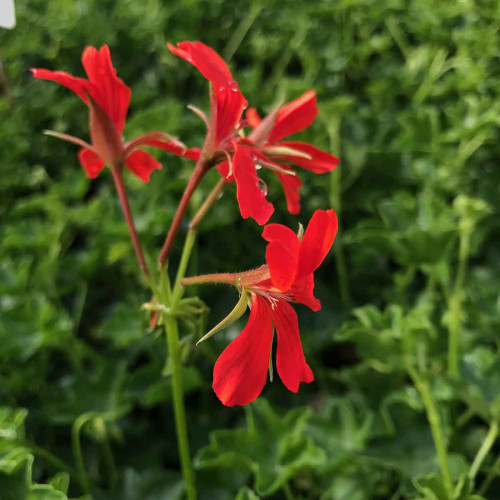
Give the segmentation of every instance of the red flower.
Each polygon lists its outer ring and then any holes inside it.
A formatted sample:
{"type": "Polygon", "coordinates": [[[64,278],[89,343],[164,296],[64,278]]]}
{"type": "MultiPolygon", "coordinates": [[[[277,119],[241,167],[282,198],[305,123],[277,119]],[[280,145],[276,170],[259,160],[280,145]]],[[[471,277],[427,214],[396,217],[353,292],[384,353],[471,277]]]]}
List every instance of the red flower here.
{"type": "MultiPolygon", "coordinates": [[[[203,155],[208,161],[218,152],[223,154],[233,149],[232,143],[237,137],[243,111],[247,105],[246,101],[224,60],[211,48],[199,41],[185,41],[178,43],[176,47],[169,43],[168,47],[171,52],[195,66],[205,78],[211,82],[212,86],[210,94],[211,101],[210,118],[204,118],[208,128],[206,140],[203,149],[203,155]]],[[[197,111],[202,117],[203,113],[197,111]]]]}
{"type": "Polygon", "coordinates": [[[314,282],[313,272],[320,266],[332,245],[337,231],[337,217],[333,210],[317,210],[312,217],[302,239],[287,227],[279,224],[270,224],[264,227],[263,237],[268,243],[266,250],[266,265],[254,270],[238,274],[211,275],[184,279],[183,285],[206,282],[221,282],[237,286],[241,293],[240,302],[231,314],[211,331],[202,340],[231,323],[243,314],[248,299],[251,306],[250,317],[245,328],[220,355],[214,367],[213,389],[223,404],[228,406],[249,404],[260,394],[266,382],[273,339],[273,324],[277,335],[277,348],[276,367],[281,380],[290,391],[297,392],[301,382],[308,383],[314,381],[314,376],[304,357],[299,334],[297,315],[289,302],[302,303],[317,312],[321,307],[319,300],[313,296],[314,282]]]}
{"type": "Polygon", "coordinates": [[[83,147],[78,154],[80,162],[88,177],[95,179],[105,165],[124,165],[144,182],[148,182],[152,171],[161,168],[161,164],[152,156],[138,148],[144,145],[151,145],[163,148],[180,155],[189,157],[196,153],[191,150],[187,150],[183,145],[166,134],[159,132],[147,134],[127,143],[122,142],[122,134],[132,91],[116,75],[116,71],[112,64],[108,45],[103,45],[99,50],[90,46],[86,47],[82,55],[82,60],[88,79],[73,76],[65,72],[34,68],[30,70],[36,78],[51,80],[61,84],[73,91],[89,106],[89,125],[92,144],[72,136],[51,132],[50,134],[83,147]]]}
{"type": "Polygon", "coordinates": [[[253,130],[247,140],[241,141],[239,156],[235,155],[231,173],[228,163],[221,165],[218,170],[230,182],[235,179],[240,209],[243,218],[252,217],[260,224],[266,223],[273,211],[272,205],[266,201],[260,187],[261,182],[255,170],[255,166],[259,165],[275,172],[283,187],[289,212],[295,214],[300,213],[300,197],[298,190],[301,186],[301,181],[288,164],[292,163],[316,173],[325,173],[334,169],[339,164],[339,159],[307,143],[295,141],[282,141],[285,137],[305,129],[311,125],[318,113],[315,90],[311,90],[305,93],[299,98],[275,110],[262,121],[254,108],[248,109],[246,114],[247,122],[253,130]]]}

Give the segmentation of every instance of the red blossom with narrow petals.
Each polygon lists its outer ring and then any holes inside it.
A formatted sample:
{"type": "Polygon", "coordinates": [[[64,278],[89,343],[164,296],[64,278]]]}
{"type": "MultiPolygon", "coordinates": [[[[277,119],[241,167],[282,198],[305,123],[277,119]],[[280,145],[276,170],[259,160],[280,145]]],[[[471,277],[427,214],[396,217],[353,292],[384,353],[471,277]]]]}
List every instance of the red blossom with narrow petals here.
{"type": "MultiPolygon", "coordinates": [[[[318,113],[315,90],[310,90],[297,99],[273,111],[269,116],[262,121],[254,108],[248,109],[246,113],[246,123],[254,130],[245,141],[248,153],[251,157],[255,166],[259,165],[274,172],[282,184],[287,202],[287,207],[290,213],[297,215],[300,211],[300,199],[299,190],[302,184],[295,171],[290,166],[290,162],[308,170],[320,174],[332,171],[339,162],[338,158],[307,143],[282,140],[286,137],[304,130],[312,124],[318,113]]],[[[257,209],[253,211],[240,204],[240,210],[243,217],[252,217],[260,224],[266,223],[257,209]]],[[[238,179],[235,179],[238,191],[242,192],[247,189],[249,198],[253,189],[253,184],[244,184],[238,185],[238,179]]],[[[233,170],[237,169],[236,158],[233,170]]],[[[233,177],[227,177],[228,182],[232,181],[233,177]]],[[[258,208],[257,203],[253,205],[258,208]]]]}
{"type": "Polygon", "coordinates": [[[295,171],[290,167],[291,163],[316,173],[325,173],[334,169],[339,162],[337,158],[309,144],[300,142],[282,141],[285,137],[300,132],[311,125],[318,113],[315,90],[311,90],[294,100],[275,110],[262,121],[254,108],[247,109],[246,120],[242,120],[242,113],[247,104],[225,61],[212,49],[201,42],[184,41],[176,45],[168,44],[170,51],[196,67],[205,78],[211,82],[210,105],[210,118],[204,118],[207,124],[207,135],[201,156],[213,164],[217,164],[218,171],[229,183],[235,181],[239,208],[243,218],[251,217],[260,225],[267,223],[274,210],[273,205],[266,200],[267,194],[264,181],[257,176],[256,167],[260,166],[272,170],[281,182],[285,195],[289,212],[295,214],[300,213],[300,197],[299,190],[302,184],[295,171]],[[241,130],[248,125],[254,130],[247,139],[241,134],[241,130]]]}
{"type": "Polygon", "coordinates": [[[131,89],[116,75],[116,71],[112,64],[109,48],[106,44],[99,49],[89,46],[85,48],[82,54],[82,63],[88,78],[75,77],[66,72],[35,68],[31,69],[34,77],[54,81],[72,90],[89,108],[89,123],[91,144],[69,135],[53,133],[53,135],[84,147],[78,153],[79,160],[88,177],[95,178],[107,164],[123,165],[143,181],[148,182],[152,170],[161,169],[161,165],[152,155],[137,149],[141,145],[149,145],[168,150],[169,147],[176,148],[176,152],[182,156],[189,151],[166,134],[158,132],[140,137],[129,143],[123,143],[122,134],[131,96],[131,89]]]}
{"type": "Polygon", "coordinates": [[[211,109],[207,135],[204,147],[204,152],[207,159],[216,153],[231,150],[231,142],[236,136],[243,112],[247,105],[247,101],[242,94],[227,65],[218,53],[200,41],[185,41],[179,43],[175,46],[170,43],[166,44],[171,52],[196,67],[205,78],[212,84],[211,93],[211,109]]]}
{"type": "MultiPolygon", "coordinates": [[[[185,284],[213,282],[232,284],[238,287],[243,297],[249,297],[251,311],[246,327],[226,348],[219,357],[214,367],[213,389],[223,404],[228,406],[249,404],[261,393],[266,381],[275,326],[277,342],[276,366],[279,377],[290,391],[297,392],[301,383],[309,383],[314,380],[314,376],[304,356],[300,339],[297,315],[289,302],[304,304],[315,312],[321,308],[320,302],[314,295],[314,272],[321,264],[331,247],[336,236],[338,224],[336,213],[332,209],[315,211],[301,239],[291,229],[280,224],[269,224],[264,227],[262,236],[268,243],[266,249],[266,264],[257,269],[239,274],[211,275],[185,279],[185,284]]],[[[226,326],[230,322],[225,319],[222,323],[226,326]]],[[[212,332],[218,331],[217,326],[212,332]]]]}

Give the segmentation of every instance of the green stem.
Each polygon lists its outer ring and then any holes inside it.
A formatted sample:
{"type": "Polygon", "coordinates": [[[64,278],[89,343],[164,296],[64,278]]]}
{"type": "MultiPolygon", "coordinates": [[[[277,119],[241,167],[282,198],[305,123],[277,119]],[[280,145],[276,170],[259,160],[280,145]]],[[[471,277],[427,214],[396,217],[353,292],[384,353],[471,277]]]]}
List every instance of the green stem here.
{"type": "Polygon", "coordinates": [[[77,471],[80,478],[80,482],[86,494],[90,494],[90,488],[88,478],[85,469],[81,447],[80,438],[81,429],[86,423],[96,417],[97,413],[95,412],[89,412],[81,415],[74,421],[72,428],[72,446],[75,465],[77,471]]]}
{"type": "Polygon", "coordinates": [[[486,478],[481,486],[479,490],[479,494],[484,496],[485,494],[488,490],[491,484],[495,478],[500,472],[500,456],[498,456],[494,463],[489,470],[486,478]]]}
{"type": "Polygon", "coordinates": [[[499,423],[494,420],[490,427],[489,431],[484,440],[476,455],[469,471],[468,475],[471,480],[474,480],[480,468],[482,463],[488,454],[496,439],[498,435],[499,429],[499,423]]]}
{"type": "Polygon", "coordinates": [[[410,332],[403,330],[403,321],[402,312],[400,312],[394,322],[394,328],[403,332],[404,361],[407,372],[412,380],[422,399],[431,431],[439,463],[444,486],[450,498],[453,498],[453,483],[449,465],[445,438],[443,434],[441,422],[437,409],[432,396],[427,376],[422,374],[413,366],[412,357],[415,350],[412,336],[410,332]]]}
{"type": "MultiPolygon", "coordinates": [[[[342,228],[340,223],[334,249],[334,254],[338,277],[340,293],[342,301],[345,305],[350,302],[349,280],[342,242],[342,236],[341,232],[342,228]]],[[[337,213],[341,215],[342,207],[342,169],[338,168],[330,174],[330,203],[337,213]]],[[[340,151],[341,144],[340,139],[340,133],[341,117],[328,123],[328,128],[331,150],[336,152],[340,151]]]]}
{"type": "Polygon", "coordinates": [[[184,481],[188,500],[195,500],[197,496],[195,484],[194,474],[192,466],[188,441],[187,429],[183,395],[182,374],[182,370],[177,319],[171,315],[167,315],[165,322],[165,328],[172,371],[172,380],[173,400],[178,447],[184,481]]]}
{"type": "Polygon", "coordinates": [[[448,329],[449,333],[448,354],[448,372],[450,376],[454,377],[458,376],[459,352],[459,336],[461,327],[462,317],[463,288],[465,279],[466,269],[470,247],[470,231],[466,229],[460,230],[459,254],[458,267],[453,290],[449,302],[449,318],[448,329]]]}
{"type": "Polygon", "coordinates": [[[112,485],[116,484],[117,479],[118,479],[115,461],[114,459],[112,450],[108,436],[107,429],[103,436],[103,451],[104,459],[106,463],[106,466],[108,470],[110,478],[109,482],[112,485]]]}
{"type": "Polygon", "coordinates": [[[287,500],[294,500],[294,497],[288,481],[285,481],[282,488],[284,493],[287,500]]]}
{"type": "Polygon", "coordinates": [[[175,308],[182,297],[183,292],[184,288],[180,283],[181,279],[185,276],[191,253],[196,237],[196,229],[190,229],[187,234],[184,245],[175,281],[174,288],[172,294],[172,307],[175,308]]]}
{"type": "Polygon", "coordinates": [[[56,468],[60,470],[68,473],[72,479],[74,479],[83,487],[81,479],[76,471],[62,460],[58,457],[53,454],[49,451],[45,449],[35,445],[27,445],[30,451],[35,455],[45,460],[56,468]]]}
{"type": "Polygon", "coordinates": [[[429,384],[427,379],[414,372],[411,376],[417,389],[422,397],[427,416],[428,421],[430,425],[434,443],[439,461],[441,472],[445,488],[451,499],[453,494],[453,484],[450,471],[445,440],[442,430],[439,414],[432,398],[429,384]]]}

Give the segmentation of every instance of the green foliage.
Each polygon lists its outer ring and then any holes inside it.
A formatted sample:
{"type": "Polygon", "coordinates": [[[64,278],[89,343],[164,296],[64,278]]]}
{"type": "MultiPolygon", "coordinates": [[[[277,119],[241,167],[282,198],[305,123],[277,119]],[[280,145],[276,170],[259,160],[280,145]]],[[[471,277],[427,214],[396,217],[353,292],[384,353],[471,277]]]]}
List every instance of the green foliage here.
{"type": "MultiPolygon", "coordinates": [[[[223,53],[250,104],[263,112],[314,87],[321,112],[313,127],[297,136],[341,157],[341,166],[328,177],[301,171],[303,208],[299,218],[288,214],[279,184],[263,172],[277,214],[272,219],[295,228],[317,208],[335,207],[342,224],[332,252],[317,274],[316,293],[324,307],[317,314],[298,309],[304,352],[317,380],[294,394],[288,393],[277,376],[257,401],[245,410],[222,407],[211,390],[212,367],[218,355],[243,323],[237,323],[196,347],[196,342],[237,304],[237,294],[222,287],[199,287],[194,291],[210,308],[209,316],[200,302],[183,302],[181,329],[188,424],[200,498],[253,500],[261,497],[348,500],[461,500],[500,499],[498,424],[500,420],[500,269],[499,210],[500,14],[497,1],[366,0],[256,1],[17,0],[18,28],[0,33],[0,500],[129,499],[157,500],[183,498],[172,407],[171,374],[164,334],[148,326],[148,315],[140,307],[152,299],[140,285],[132,248],[108,171],[92,182],[83,175],[73,146],[42,134],[46,128],[88,139],[87,117],[83,104],[68,91],[50,82],[35,81],[28,72],[29,67],[45,67],[83,75],[80,59],[83,46],[108,43],[119,75],[134,90],[125,132],[127,138],[158,129],[172,134],[191,146],[201,145],[204,124],[184,106],[190,103],[207,110],[206,84],[194,69],[166,51],[165,43],[198,38],[223,53]],[[199,323],[189,320],[192,307],[205,311],[199,323]]],[[[188,273],[247,270],[262,264],[264,245],[258,225],[240,219],[231,185],[203,221],[188,273]]],[[[162,153],[157,155],[164,166],[147,185],[125,176],[138,231],[153,264],[193,165],[162,153]]],[[[194,212],[217,180],[217,172],[210,172],[192,202],[194,212]]],[[[175,270],[182,247],[178,241],[171,260],[175,270]]]]}

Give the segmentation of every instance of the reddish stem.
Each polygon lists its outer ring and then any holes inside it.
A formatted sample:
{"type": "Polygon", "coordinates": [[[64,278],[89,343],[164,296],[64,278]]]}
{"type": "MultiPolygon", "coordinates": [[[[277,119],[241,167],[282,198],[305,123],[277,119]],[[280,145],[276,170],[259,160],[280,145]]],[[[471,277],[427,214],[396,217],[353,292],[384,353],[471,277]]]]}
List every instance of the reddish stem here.
{"type": "Polygon", "coordinates": [[[197,284],[219,283],[226,284],[235,285],[238,279],[241,275],[241,273],[217,273],[215,274],[209,274],[191,277],[186,278],[182,278],[180,281],[181,285],[186,286],[197,284]]]}
{"type": "Polygon", "coordinates": [[[253,285],[268,279],[270,278],[270,273],[269,268],[266,264],[256,269],[244,272],[236,273],[219,273],[202,275],[185,278],[180,280],[181,285],[185,286],[197,284],[219,283],[232,285],[240,287],[253,285]]]}
{"type": "Polygon", "coordinates": [[[141,270],[146,277],[150,277],[150,273],[146,263],[138,235],[135,226],[127,195],[123,181],[121,165],[115,165],[111,165],[111,169],[113,177],[125,220],[127,224],[132,242],[141,270]]]}
{"type": "Polygon", "coordinates": [[[174,241],[186,212],[192,196],[208,169],[209,168],[207,160],[202,156],[198,161],[191,177],[185,189],[171,225],[158,259],[160,266],[163,266],[165,262],[168,258],[174,241]]]}

